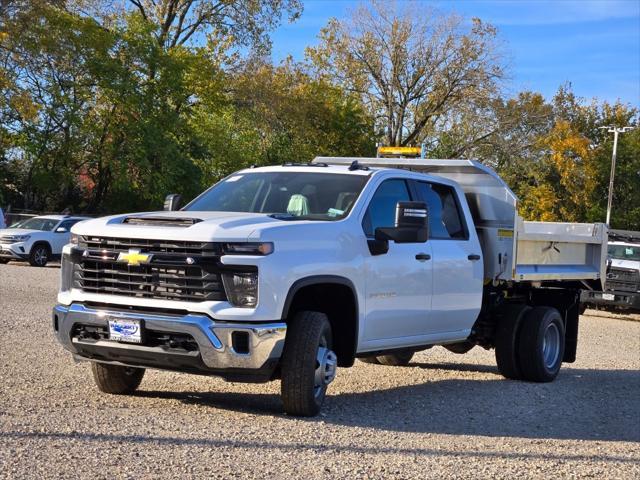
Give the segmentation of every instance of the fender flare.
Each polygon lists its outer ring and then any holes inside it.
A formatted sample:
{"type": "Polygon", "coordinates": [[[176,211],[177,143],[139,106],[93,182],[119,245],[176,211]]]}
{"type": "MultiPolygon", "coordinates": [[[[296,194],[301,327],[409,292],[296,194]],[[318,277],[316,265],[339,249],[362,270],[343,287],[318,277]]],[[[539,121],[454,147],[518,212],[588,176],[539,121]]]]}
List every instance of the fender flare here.
{"type": "Polygon", "coordinates": [[[345,277],[334,275],[313,275],[296,280],[289,289],[285,300],[281,317],[283,321],[288,317],[290,308],[296,294],[303,288],[319,284],[332,283],[348,287],[352,293],[354,299],[355,309],[355,322],[354,343],[351,357],[354,359],[357,352],[359,337],[359,305],[357,291],[353,282],[349,279],[345,277]]]}
{"type": "Polygon", "coordinates": [[[51,255],[53,256],[53,250],[51,245],[48,241],[44,240],[36,240],[31,246],[29,251],[26,255],[30,255],[34,248],[39,245],[45,245],[48,249],[51,255]]]}

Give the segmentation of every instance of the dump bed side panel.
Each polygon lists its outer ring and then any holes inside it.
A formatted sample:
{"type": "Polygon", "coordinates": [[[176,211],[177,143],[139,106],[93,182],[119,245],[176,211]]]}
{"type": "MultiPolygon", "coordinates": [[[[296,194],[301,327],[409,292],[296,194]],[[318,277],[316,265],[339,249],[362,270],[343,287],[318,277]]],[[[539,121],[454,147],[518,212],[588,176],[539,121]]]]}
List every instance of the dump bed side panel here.
{"type": "Polygon", "coordinates": [[[514,273],[514,281],[525,281],[597,280],[602,289],[605,277],[607,242],[607,230],[604,224],[557,223],[553,222],[527,222],[518,217],[515,234],[516,240],[516,251],[514,273]]]}

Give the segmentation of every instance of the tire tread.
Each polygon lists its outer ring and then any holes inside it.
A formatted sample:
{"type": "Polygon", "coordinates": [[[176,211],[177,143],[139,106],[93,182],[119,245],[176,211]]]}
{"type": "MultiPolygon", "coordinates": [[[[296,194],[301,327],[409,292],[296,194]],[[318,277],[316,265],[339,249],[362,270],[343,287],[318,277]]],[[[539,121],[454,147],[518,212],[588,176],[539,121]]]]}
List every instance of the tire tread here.
{"type": "Polygon", "coordinates": [[[324,313],[309,311],[303,311],[298,313],[289,325],[282,358],[281,397],[286,413],[297,416],[313,416],[317,414],[320,408],[313,394],[313,383],[309,384],[309,380],[313,381],[318,342],[324,330],[328,328],[328,333],[330,338],[330,325],[327,317],[324,313]]]}

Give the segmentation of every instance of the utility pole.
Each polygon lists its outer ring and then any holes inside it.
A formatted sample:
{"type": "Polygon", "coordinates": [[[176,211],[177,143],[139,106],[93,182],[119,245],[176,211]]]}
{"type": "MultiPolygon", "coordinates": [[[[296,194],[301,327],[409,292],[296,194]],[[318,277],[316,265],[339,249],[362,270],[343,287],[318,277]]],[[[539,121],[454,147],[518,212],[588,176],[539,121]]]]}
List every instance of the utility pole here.
{"type": "Polygon", "coordinates": [[[612,206],[613,192],[614,181],[617,150],[618,134],[627,132],[635,127],[627,126],[623,127],[607,126],[604,127],[599,127],[602,129],[607,129],[607,133],[614,133],[614,139],[612,155],[610,178],[609,184],[608,197],[607,211],[606,216],[606,225],[610,227],[610,219],[612,206]]]}

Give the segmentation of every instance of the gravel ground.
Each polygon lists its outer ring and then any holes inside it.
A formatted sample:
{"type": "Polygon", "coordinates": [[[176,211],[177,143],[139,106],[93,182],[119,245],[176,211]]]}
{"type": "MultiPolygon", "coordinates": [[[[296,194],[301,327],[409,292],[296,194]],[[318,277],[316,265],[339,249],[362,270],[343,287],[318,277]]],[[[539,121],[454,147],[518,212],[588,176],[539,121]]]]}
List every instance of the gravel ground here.
{"type": "Polygon", "coordinates": [[[460,357],[438,347],[417,355],[409,367],[388,367],[358,363],[354,368],[341,370],[331,388],[321,416],[313,419],[296,419],[281,414],[278,382],[259,385],[231,384],[214,378],[148,371],[137,395],[128,397],[102,395],[95,389],[87,363],[76,364],[55,342],[50,324],[59,271],[56,267],[40,269],[14,264],[0,266],[0,478],[235,478],[540,478],[569,477],[640,478],[640,322],[584,316],[581,325],[578,362],[564,366],[557,380],[550,384],[530,384],[505,380],[497,374],[493,354],[478,348],[460,357]]]}

